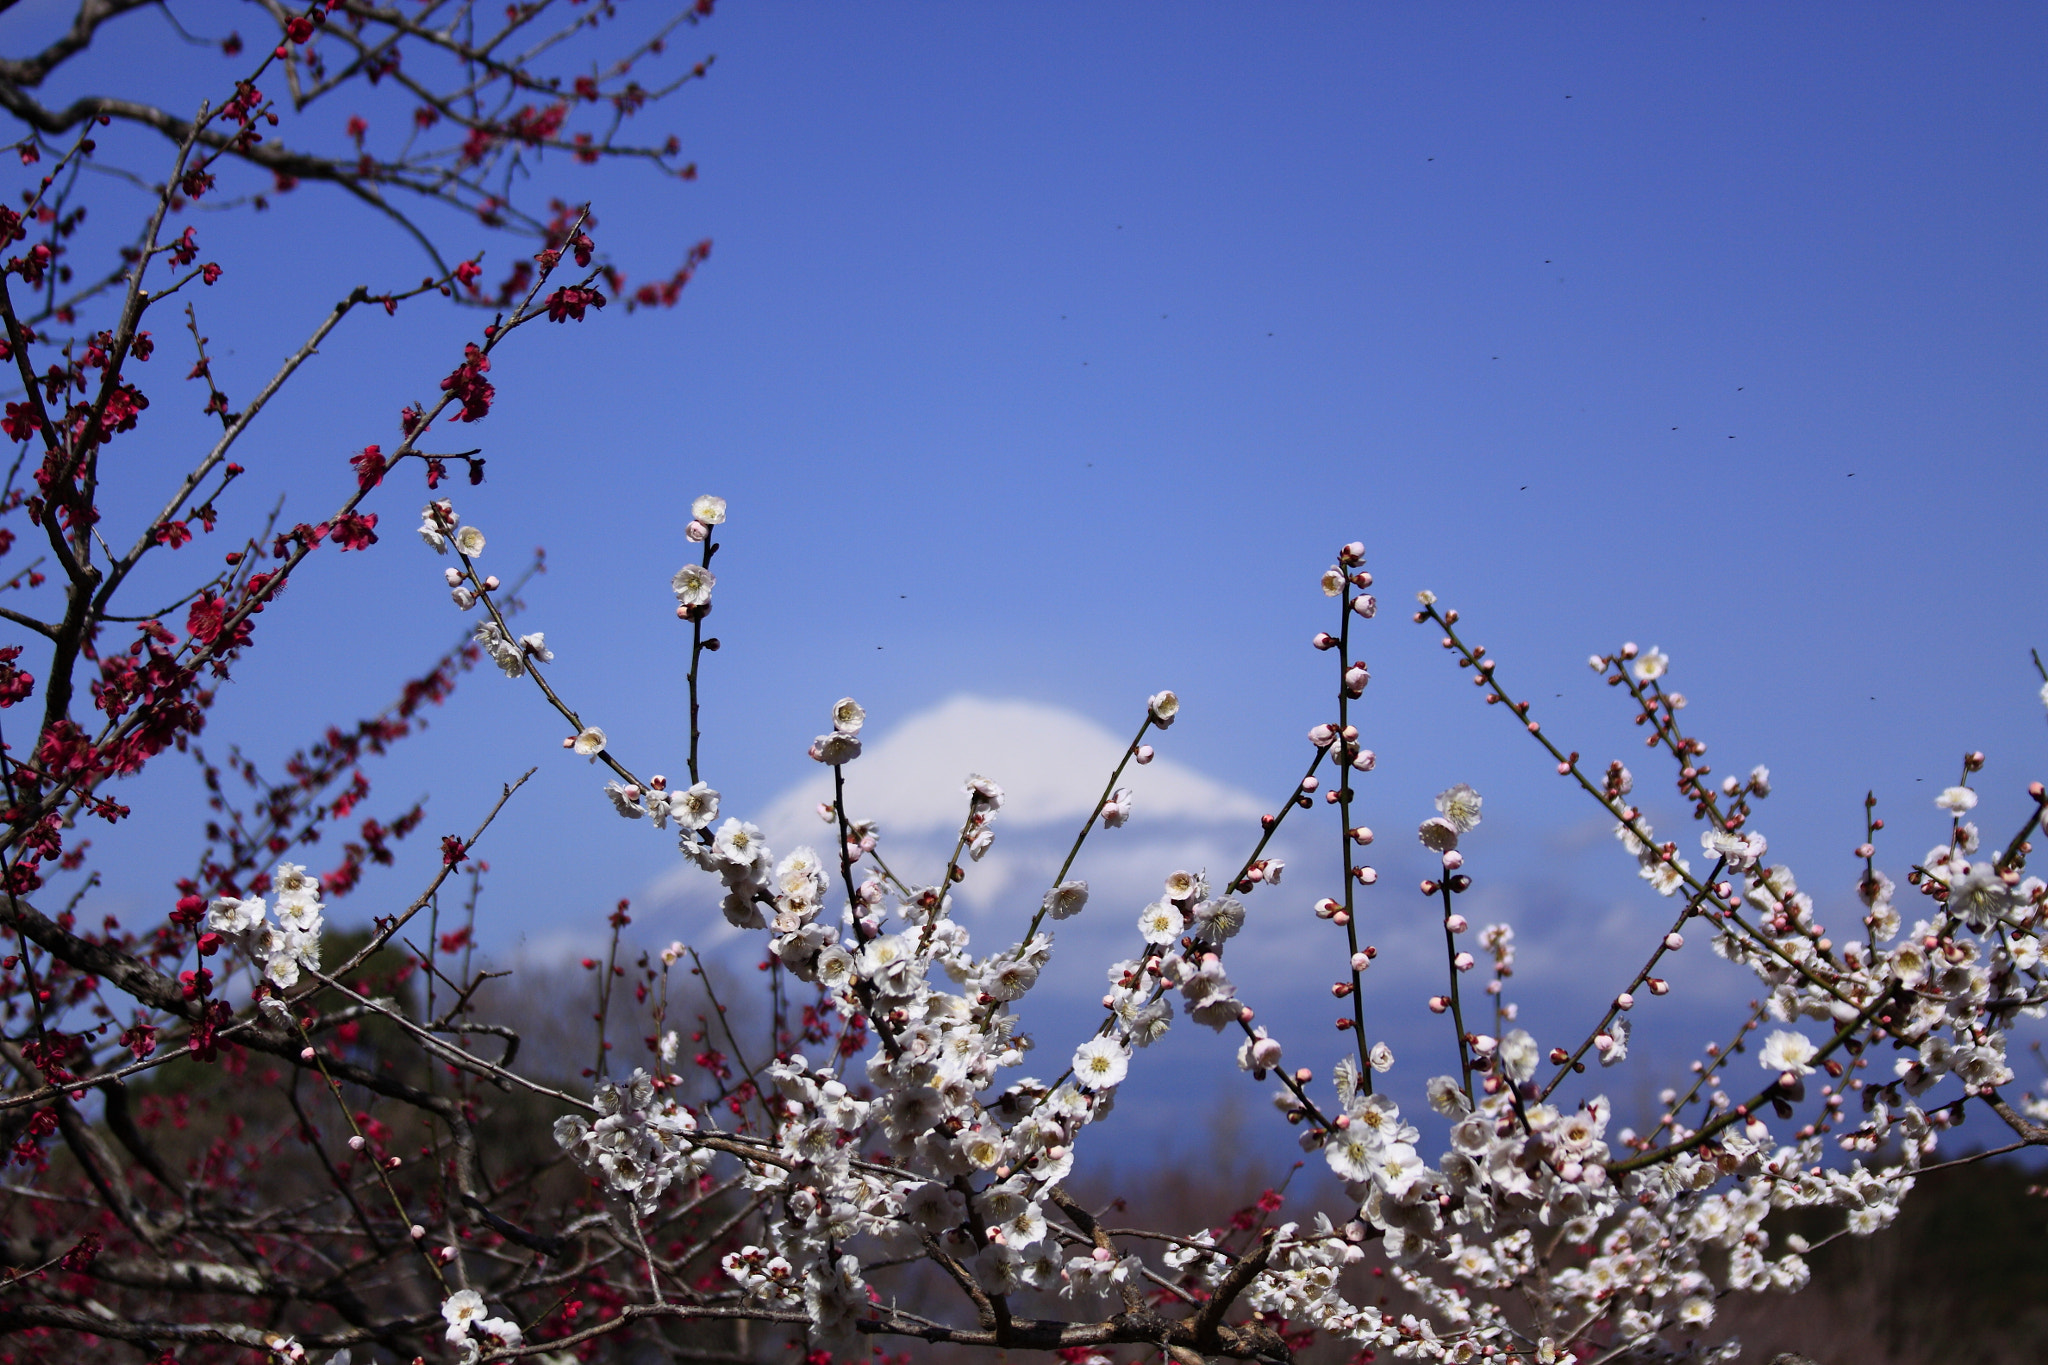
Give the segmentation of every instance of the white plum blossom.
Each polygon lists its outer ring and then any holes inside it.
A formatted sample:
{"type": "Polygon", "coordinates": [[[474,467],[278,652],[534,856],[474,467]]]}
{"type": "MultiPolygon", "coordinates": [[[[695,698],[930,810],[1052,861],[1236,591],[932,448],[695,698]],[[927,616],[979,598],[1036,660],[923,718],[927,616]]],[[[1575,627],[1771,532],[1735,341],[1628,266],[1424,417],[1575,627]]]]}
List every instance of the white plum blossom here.
{"type": "Polygon", "coordinates": [[[846,764],[859,757],[862,751],[862,743],[854,733],[836,730],[829,734],[818,736],[809,748],[809,756],[819,763],[834,766],[846,764]]]}
{"type": "Polygon", "coordinates": [[[700,564],[686,564],[672,576],[671,586],[680,606],[687,608],[700,608],[709,605],[716,582],[716,576],[700,564]]]}
{"type": "Polygon", "coordinates": [[[1759,1063],[1765,1070],[1801,1076],[1811,1074],[1815,1068],[1810,1064],[1819,1050],[1805,1034],[1790,1030],[1775,1030],[1767,1036],[1759,1052],[1759,1063]]]}
{"type": "Polygon", "coordinates": [[[1634,673],[1640,682],[1652,682],[1664,676],[1669,668],[1669,656],[1653,645],[1634,662],[1634,673]]]}
{"type": "Polygon", "coordinates": [[[708,526],[721,525],[727,518],[727,504],[724,498],[706,494],[698,497],[692,503],[692,517],[708,526]]]}
{"type": "Polygon", "coordinates": [[[690,831],[701,831],[717,818],[719,811],[719,793],[698,780],[688,788],[671,796],[669,803],[669,813],[683,829],[690,831]]]}
{"type": "Polygon", "coordinates": [[[1180,703],[1176,694],[1170,690],[1165,690],[1151,696],[1148,700],[1148,711],[1154,725],[1161,729],[1170,728],[1179,713],[1180,703]]]}
{"type": "Polygon", "coordinates": [[[1068,919],[1080,913],[1087,903],[1089,893],[1087,881],[1075,880],[1061,883],[1047,892],[1042,903],[1042,910],[1056,920],[1068,919]]]}
{"type": "Polygon", "coordinates": [[[1767,851],[1768,843],[1762,834],[1754,832],[1734,833],[1710,829],[1701,832],[1702,847],[1709,856],[1726,860],[1728,871],[1745,872],[1758,864],[1767,851]]]}
{"type": "Polygon", "coordinates": [[[1180,936],[1185,925],[1181,912],[1171,902],[1161,901],[1147,906],[1137,921],[1140,933],[1146,943],[1160,946],[1171,944],[1180,936]]]}
{"type": "Polygon", "coordinates": [[[1468,784],[1459,783],[1440,793],[1435,800],[1436,809],[1451,826],[1456,834],[1468,833],[1480,823],[1483,798],[1468,784]]]}
{"type": "Polygon", "coordinates": [[[1978,802],[1978,795],[1974,790],[1966,786],[1952,786],[1943,790],[1934,800],[1935,806],[1950,812],[1958,817],[1974,809],[1978,802]]]}
{"type": "Polygon", "coordinates": [[[465,557],[472,558],[479,557],[485,547],[486,539],[480,529],[473,525],[465,525],[456,532],[453,538],[454,547],[465,557]]]}
{"type": "Polygon", "coordinates": [[[1130,1053],[1110,1037],[1096,1037],[1081,1045],[1074,1054],[1072,1066],[1077,1081],[1091,1090],[1101,1090],[1111,1088],[1121,1083],[1128,1072],[1130,1053]]]}

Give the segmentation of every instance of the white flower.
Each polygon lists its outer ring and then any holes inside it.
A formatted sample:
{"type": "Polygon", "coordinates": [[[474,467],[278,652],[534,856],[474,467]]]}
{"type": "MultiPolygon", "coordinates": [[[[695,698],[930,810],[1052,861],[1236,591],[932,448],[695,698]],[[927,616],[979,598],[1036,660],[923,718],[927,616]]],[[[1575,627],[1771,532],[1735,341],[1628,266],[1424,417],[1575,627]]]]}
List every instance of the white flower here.
{"type": "Polygon", "coordinates": [[[672,588],[681,606],[689,607],[700,607],[709,604],[716,580],[714,575],[705,567],[695,564],[686,564],[672,577],[672,588]]]}
{"type": "Polygon", "coordinates": [[[1799,1075],[1811,1074],[1815,1068],[1810,1064],[1818,1049],[1804,1034],[1789,1030],[1774,1030],[1766,1039],[1759,1053],[1759,1064],[1768,1071],[1793,1073],[1799,1075]]]}
{"type": "Polygon", "coordinates": [[[1768,797],[1771,791],[1771,779],[1769,769],[1762,765],[1756,765],[1749,774],[1748,785],[1759,798],[1768,797]]]}
{"type": "Polygon", "coordinates": [[[1644,652],[1634,665],[1634,670],[1638,679],[1643,682],[1651,682],[1663,676],[1668,671],[1669,657],[1653,645],[1648,651],[1644,652]]]}
{"type": "Polygon", "coordinates": [[[1767,841],[1759,832],[1736,833],[1709,829],[1701,832],[1702,847],[1709,856],[1726,859],[1729,871],[1742,872],[1756,866],[1768,849],[1767,841]]]}
{"type": "Polygon", "coordinates": [[[606,748],[607,740],[605,732],[600,728],[592,726],[583,729],[573,740],[572,749],[578,755],[593,759],[606,748]]]}
{"type": "Polygon", "coordinates": [[[798,846],[782,859],[775,869],[775,890],[787,900],[804,905],[815,905],[822,899],[826,883],[824,866],[818,854],[809,846],[798,846]]]}
{"type": "Polygon", "coordinates": [[[1467,784],[1460,783],[1439,794],[1435,801],[1436,809],[1453,827],[1457,834],[1467,833],[1481,821],[1480,810],[1483,803],[1481,796],[1467,784]]]}
{"type": "Polygon", "coordinates": [[[725,522],[727,511],[727,504],[723,498],[707,494],[697,497],[692,504],[692,514],[695,519],[708,525],[716,525],[725,522]]]}
{"type": "Polygon", "coordinates": [[[1042,903],[1043,910],[1056,920],[1064,920],[1078,914],[1085,906],[1089,894],[1087,881],[1077,880],[1062,883],[1047,892],[1042,903]]]}
{"type": "Polygon", "coordinates": [[[1374,1072],[1383,1074],[1391,1069],[1394,1064],[1395,1059],[1390,1047],[1383,1041],[1373,1045],[1368,1056],[1369,1064],[1374,1072]]]}
{"type": "Polygon", "coordinates": [[[1501,1038],[1499,1057],[1503,1068],[1511,1079],[1518,1082],[1526,1080],[1533,1076],[1539,1061],[1539,1048],[1533,1036],[1525,1030],[1515,1028],[1501,1038]]]}
{"type": "Polygon", "coordinates": [[[715,856],[728,868],[751,877],[766,867],[772,855],[757,826],[729,817],[720,828],[713,842],[715,856]]]}
{"type": "Polygon", "coordinates": [[[717,816],[719,809],[719,793],[699,780],[686,790],[672,795],[669,810],[679,825],[693,831],[705,829],[717,816]]]}
{"type": "Polygon", "coordinates": [[[1181,913],[1171,902],[1161,901],[1147,906],[1141,913],[1138,922],[1139,931],[1147,943],[1160,946],[1170,945],[1180,936],[1186,923],[1181,913]]]}
{"type": "Polygon", "coordinates": [[[832,734],[819,736],[814,740],[808,751],[809,756],[820,763],[832,766],[844,765],[859,757],[862,751],[861,740],[854,734],[835,730],[832,734]]]}
{"type": "Polygon", "coordinates": [[[1130,788],[1117,788],[1102,808],[1101,817],[1105,828],[1118,828],[1125,824],[1131,816],[1133,794],[1130,788]]]}
{"type": "Polygon", "coordinates": [[[1602,1066],[1613,1066],[1625,1060],[1628,1054],[1628,1044],[1630,1033],[1630,1023],[1626,1018],[1616,1017],[1605,1033],[1596,1035],[1595,1046],[1600,1055],[1599,1059],[1602,1066]]]}
{"type": "Polygon", "coordinates": [[[1159,729],[1169,728],[1177,716],[1180,706],[1179,700],[1172,690],[1164,690],[1148,698],[1148,708],[1153,722],[1159,729]]]}
{"type": "Polygon", "coordinates": [[[536,632],[519,637],[519,643],[522,650],[536,661],[545,663],[552,662],[554,657],[551,651],[546,647],[544,632],[536,632]]]}
{"type": "Polygon", "coordinates": [[[1003,789],[993,781],[979,774],[970,774],[964,781],[962,791],[970,797],[970,809],[977,814],[992,816],[1001,809],[1005,799],[1003,789]]]}
{"type": "Polygon", "coordinates": [[[214,901],[208,913],[208,926],[212,931],[225,935],[237,935],[253,929],[264,922],[265,902],[260,898],[239,899],[231,897],[221,897],[214,901]]]}
{"type": "Polygon", "coordinates": [[[1426,1168],[1414,1147],[1405,1142],[1390,1143],[1377,1154],[1371,1173],[1374,1183],[1389,1197],[1399,1202],[1416,1189],[1426,1174],[1426,1168]]]}
{"type": "Polygon", "coordinates": [[[1644,855],[1638,874],[1650,882],[1660,895],[1669,897],[1682,887],[1684,874],[1689,871],[1690,864],[1685,858],[1674,855],[1668,858],[1654,852],[1644,855]]]}
{"type": "Polygon", "coordinates": [[[456,519],[451,506],[445,502],[429,503],[422,511],[422,524],[419,528],[419,533],[423,541],[438,554],[445,554],[447,546],[445,530],[455,524],[456,519]]]}
{"type": "Polygon", "coordinates": [[[456,1292],[442,1303],[441,1312],[448,1325],[447,1340],[458,1344],[467,1339],[469,1325],[486,1317],[486,1306],[478,1291],[465,1289],[456,1292]]]}
{"type": "Polygon", "coordinates": [[[296,956],[289,952],[280,952],[270,957],[265,966],[265,977],[278,988],[286,991],[296,985],[300,978],[300,965],[296,956]]]}
{"type": "Polygon", "coordinates": [[[472,558],[479,556],[485,547],[486,539],[480,529],[473,525],[467,525],[456,532],[453,541],[457,550],[465,556],[472,558]]]}
{"type": "Polygon", "coordinates": [[[813,969],[817,983],[829,990],[836,990],[851,984],[854,965],[853,957],[842,944],[833,943],[820,952],[813,969]]]}
{"type": "Polygon", "coordinates": [[[835,730],[843,734],[852,735],[858,733],[864,724],[866,714],[863,708],[851,697],[845,697],[836,703],[832,710],[832,720],[835,730]]]}
{"type": "Polygon", "coordinates": [[[1966,872],[1952,884],[1947,904],[1950,911],[1980,932],[1984,932],[2013,906],[2015,898],[2000,876],[1992,860],[1986,859],[1969,864],[1966,872]]]}
{"type": "Polygon", "coordinates": [[[474,634],[474,638],[506,676],[516,678],[525,673],[524,653],[494,620],[481,621],[474,634]]]}
{"type": "Polygon", "coordinates": [[[287,904],[299,904],[317,901],[320,889],[319,879],[308,874],[303,866],[288,862],[280,862],[273,871],[272,888],[278,896],[281,908],[287,904]]]}
{"type": "Polygon", "coordinates": [[[1102,1090],[1119,1084],[1127,1075],[1130,1053],[1113,1039],[1106,1037],[1096,1037],[1081,1045],[1073,1056],[1072,1066],[1077,1082],[1091,1090],[1102,1090]]]}
{"type": "Polygon", "coordinates": [[[1976,806],[1978,799],[1977,794],[1966,786],[1952,786],[1944,790],[1934,799],[1937,806],[1958,816],[1971,810],[1976,806]]]}
{"type": "Polygon", "coordinates": [[[1346,576],[1341,568],[1333,566],[1324,571],[1320,580],[1321,587],[1326,596],[1337,597],[1343,592],[1346,576]]]}
{"type": "Polygon", "coordinates": [[[1418,829],[1418,837],[1425,847],[1440,853],[1456,850],[1459,839],[1459,828],[1449,819],[1438,815],[1422,822],[1418,829]]]}

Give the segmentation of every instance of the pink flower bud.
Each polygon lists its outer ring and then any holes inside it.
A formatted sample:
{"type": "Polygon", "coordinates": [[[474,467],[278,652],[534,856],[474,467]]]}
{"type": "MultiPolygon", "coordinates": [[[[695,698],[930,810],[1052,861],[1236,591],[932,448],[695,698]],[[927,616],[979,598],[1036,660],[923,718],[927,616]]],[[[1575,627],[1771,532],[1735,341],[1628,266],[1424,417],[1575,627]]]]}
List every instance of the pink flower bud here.
{"type": "Polygon", "coordinates": [[[1454,957],[1453,962],[1455,969],[1462,972],[1471,970],[1475,964],[1475,960],[1469,952],[1460,952],[1454,957]]]}
{"type": "Polygon", "coordinates": [[[1462,854],[1456,848],[1443,852],[1441,859],[1444,869],[1454,871],[1462,866],[1464,859],[1462,854]]]}
{"type": "Polygon", "coordinates": [[[1614,1003],[1617,1008],[1623,1011],[1627,1011],[1633,1009],[1634,999],[1630,992],[1623,992],[1617,996],[1614,1003]]]}
{"type": "Polygon", "coordinates": [[[1446,917],[1445,924],[1446,928],[1454,934],[1465,932],[1469,926],[1469,922],[1460,914],[1454,913],[1446,917]]]}
{"type": "Polygon", "coordinates": [[[347,1145],[353,1150],[359,1152],[363,1150],[365,1146],[365,1139],[360,1135],[354,1135],[349,1138],[347,1145]]]}
{"type": "Polygon", "coordinates": [[[1308,731],[1308,737],[1313,745],[1319,748],[1324,747],[1331,743],[1336,733],[1333,727],[1325,722],[1314,726],[1308,731]]]}
{"type": "Polygon", "coordinates": [[[301,1060],[309,1063],[315,1060],[316,1053],[314,1048],[309,1046],[302,1049],[300,1054],[301,1060]]]}
{"type": "Polygon", "coordinates": [[[1149,764],[1154,758],[1154,748],[1149,745],[1140,745],[1134,755],[1136,762],[1141,765],[1149,764]]]}
{"type": "Polygon", "coordinates": [[[1428,1007],[1433,1014],[1443,1014],[1448,1008],[1448,1000],[1442,996],[1431,996],[1428,1002],[1428,1007]]]}
{"type": "Polygon", "coordinates": [[[1679,932],[1673,931],[1665,936],[1664,945],[1668,950],[1676,951],[1682,948],[1684,944],[1683,936],[1679,932]]]}
{"type": "Polygon", "coordinates": [[[1354,972],[1362,972],[1370,966],[1371,956],[1363,950],[1354,954],[1350,960],[1351,967],[1354,972]]]}
{"type": "Polygon", "coordinates": [[[422,1226],[418,1224],[413,1224],[409,1229],[409,1235],[413,1240],[418,1241],[423,1240],[426,1236],[426,1229],[422,1226]]]}
{"type": "Polygon", "coordinates": [[[684,533],[686,540],[695,543],[701,543],[707,540],[711,534],[710,527],[701,521],[693,519],[686,525],[684,533]]]}
{"type": "Polygon", "coordinates": [[[499,578],[494,575],[486,577],[483,582],[484,588],[489,591],[496,591],[501,585],[499,578]]]}

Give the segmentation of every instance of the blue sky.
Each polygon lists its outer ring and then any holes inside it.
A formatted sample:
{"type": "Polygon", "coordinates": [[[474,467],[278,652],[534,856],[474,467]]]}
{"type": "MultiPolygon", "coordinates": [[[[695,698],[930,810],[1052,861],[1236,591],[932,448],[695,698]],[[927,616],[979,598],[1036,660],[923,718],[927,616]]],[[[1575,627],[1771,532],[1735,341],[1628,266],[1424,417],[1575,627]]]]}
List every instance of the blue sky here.
{"type": "MultiPolygon", "coordinates": [[[[2027,648],[2048,644],[2042,597],[2045,15],[2037,6],[725,6],[681,45],[718,63],[663,114],[702,171],[696,184],[559,172],[596,199],[600,242],[638,276],[664,273],[701,236],[717,247],[678,309],[528,333],[501,355],[486,486],[458,495],[501,572],[529,544],[550,551],[528,618],[560,655],[554,679],[639,770],[681,771],[685,639],[668,613],[689,498],[714,491],[730,500],[708,677],[707,774],[736,812],[768,809],[812,772],[802,751],[839,695],[860,697],[880,738],[957,698],[1024,703],[1124,735],[1154,689],[1177,688],[1187,709],[1160,748],[1205,781],[1267,808],[1291,785],[1325,705],[1328,660],[1304,644],[1328,619],[1315,579],[1342,541],[1363,539],[1387,609],[1360,635],[1375,676],[1361,724],[1382,759],[1363,794],[1389,870],[1375,909],[1392,937],[1427,922],[1409,830],[1452,781],[1487,795],[1473,904],[1515,915],[1531,951],[1532,1010],[1597,961],[1632,959],[1665,917],[1597,818],[1405,617],[1417,587],[1456,605],[1561,744],[1636,767],[1654,819],[1665,778],[1584,658],[1628,639],[1663,646],[1720,771],[1768,762],[1779,786],[1759,825],[1826,906],[1848,901],[1866,788],[1895,820],[1895,872],[1938,837],[1931,797],[1982,747],[1987,828],[2007,834],[2043,761],[2043,711],[2027,648]]],[[[703,903],[667,893],[667,844],[616,820],[529,690],[475,675],[428,734],[370,772],[380,805],[430,792],[430,831],[467,829],[504,779],[541,765],[492,840],[487,942],[551,953],[593,936],[617,896],[637,898],[650,942],[701,933],[703,903]]],[[[419,495],[393,487],[376,504],[394,533],[370,553],[310,565],[220,708],[214,732],[278,755],[320,722],[369,710],[464,626],[408,528],[419,495]]],[[[294,518],[338,502],[351,450],[394,437],[397,406],[434,387],[480,319],[424,309],[352,322],[249,445],[251,515],[280,490],[294,518]]],[[[410,283],[423,267],[400,238],[307,191],[258,219],[201,221],[235,269],[202,303],[230,392],[241,391],[353,282],[410,283]]],[[[113,906],[160,903],[200,817],[177,781],[162,778],[153,819],[102,841],[113,906]]],[[[1286,998],[1323,979],[1304,907],[1325,889],[1299,863],[1277,905],[1252,990],[1286,998]]],[[[141,21],[104,56],[139,91],[200,91],[211,63],[161,63],[141,21]]],[[[432,854],[427,839],[342,909],[364,915],[416,887],[432,854]]],[[[1244,830],[1175,815],[1154,832],[1187,848],[1236,847],[1244,830]]],[[[63,8],[31,2],[0,18],[0,42],[52,20],[63,8]]],[[[1096,875],[1137,888],[1171,868],[1110,859],[1096,875]]],[[[974,755],[939,752],[930,780],[955,783],[974,755]]],[[[158,460],[179,459],[180,416],[165,411],[158,460]]],[[[1427,984],[1391,990],[1387,1010],[1411,1017],[1427,984]]],[[[1138,901],[1102,912],[1109,953],[1138,901]]]]}

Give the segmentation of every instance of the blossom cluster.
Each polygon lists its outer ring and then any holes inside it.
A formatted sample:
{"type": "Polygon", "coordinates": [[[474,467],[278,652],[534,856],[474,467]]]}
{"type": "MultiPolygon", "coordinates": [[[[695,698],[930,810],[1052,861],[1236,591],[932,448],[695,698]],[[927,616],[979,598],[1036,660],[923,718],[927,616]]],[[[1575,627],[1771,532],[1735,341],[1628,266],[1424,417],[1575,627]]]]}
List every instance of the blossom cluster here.
{"type": "MultiPolygon", "coordinates": [[[[805,1315],[814,1347],[853,1352],[880,1325],[870,1268],[920,1258],[939,1264],[998,1322],[1008,1295],[1034,1290],[1092,1310],[1104,1297],[1181,1284],[1239,1296],[1260,1322],[1283,1318],[1415,1361],[1564,1360],[1592,1341],[1713,1355],[1705,1336],[1726,1293],[1802,1287],[1807,1246],[1768,1223],[1783,1208],[1834,1209],[1847,1236],[1889,1225],[1954,1107],[1922,1104],[1931,1087],[1953,1078],[1969,1100],[2013,1081],[2005,1032],[2016,1017],[2043,1017],[2043,883],[1980,842],[1968,783],[1941,794],[1952,836],[1919,861],[1910,880],[1930,906],[1910,929],[1864,847],[1863,935],[1837,944],[1751,818],[1772,787],[1767,769],[1707,786],[1703,742],[1682,732],[1665,653],[1628,646],[1593,663],[1632,698],[1683,769],[1679,789],[1698,803],[1705,876],[1630,803],[1635,778],[1619,761],[1589,773],[1553,747],[1559,768],[1602,804],[1651,887],[1683,904],[1647,968],[1615,995],[1578,1048],[1539,1043],[1506,993],[1517,961],[1513,926],[1472,927],[1458,911],[1485,802],[1467,783],[1448,787],[1416,833],[1444,870],[1421,887],[1441,908],[1448,989],[1428,1005],[1453,1023],[1457,1071],[1429,1075],[1415,1092],[1449,1137],[1434,1162],[1388,1086],[1401,1077],[1391,1049],[1366,1037],[1365,978],[1379,950],[1358,940],[1356,894],[1380,881],[1352,852],[1374,841],[1350,810],[1377,759],[1349,715],[1371,672],[1350,653],[1350,627],[1377,614],[1356,544],[1322,580],[1342,608],[1340,632],[1317,634],[1317,649],[1341,649],[1337,717],[1309,730],[1316,757],[1286,807],[1312,809],[1319,764],[1334,759],[1346,887],[1315,900],[1315,917],[1344,931],[1351,974],[1332,989],[1356,1011],[1336,1024],[1352,1045],[1320,1092],[1308,1067],[1292,1070],[1225,964],[1255,889],[1280,886],[1285,864],[1265,855],[1278,815],[1234,877],[1176,870],[1136,916],[1132,954],[1107,965],[1102,1017],[1050,1081],[1024,1072],[1036,1046],[1014,1012],[1053,960],[1055,926],[1090,908],[1089,885],[1062,868],[1018,939],[982,955],[954,911],[954,889],[992,844],[1005,793],[990,777],[969,773],[954,858],[931,884],[904,881],[882,858],[880,828],[849,813],[866,711],[842,698],[808,756],[832,769],[836,796],[818,814],[835,832],[828,851],[797,845],[778,859],[756,825],[728,816],[705,782],[610,781],[604,792],[622,817],[678,824],[682,854],[720,882],[725,920],[764,939],[768,966],[812,987],[841,1024],[836,1061],[820,1066],[788,1048],[757,1072],[765,1131],[728,1147],[764,1212],[746,1244],[723,1255],[724,1273],[751,1304],[805,1315]],[[1140,1052],[1166,1034],[1178,1012],[1214,1031],[1237,1031],[1239,1067],[1283,1082],[1274,1103],[1347,1190],[1343,1209],[1280,1225],[1258,1251],[1227,1249],[1210,1228],[1171,1237],[1157,1259],[1114,1243],[1063,1195],[1087,1127],[1108,1115],[1140,1052]],[[1606,1095],[1561,1093],[1589,1059],[1610,1068],[1629,1060],[1630,1011],[1671,989],[1662,966],[1699,927],[1718,955],[1753,972],[1763,986],[1762,1090],[1738,1099],[1728,1051],[1711,1046],[1690,1092],[1663,1091],[1664,1114],[1649,1135],[1618,1127],[1606,1095]],[[1412,1312],[1357,1300],[1346,1276],[1374,1256],[1414,1303],[1412,1312]],[[1481,1024],[1459,983],[1488,959],[1491,1025],[1481,1024]],[[1891,1076],[1862,1076],[1877,1040],[1900,1048],[1891,1076]],[[1810,1077],[1825,1073],[1812,1121],[1796,1123],[1810,1077]]],[[[581,1164],[644,1212],[680,1175],[709,1169],[687,1111],[638,1074],[597,1090],[597,1122],[564,1117],[556,1136],[581,1164]]],[[[1453,634],[1456,617],[1424,593],[1416,620],[1442,624],[1445,648],[1503,703],[1498,663],[1453,634]]],[[[1127,823],[1133,809],[1120,764],[1081,833],[1127,823]]],[[[675,575],[680,616],[700,621],[714,581],[701,564],[675,575]]],[[[1181,705],[1162,691],[1123,761],[1149,762],[1145,733],[1173,724],[1181,705]]],[[[698,504],[706,566],[726,509],[698,504]]],[[[602,732],[585,727],[571,747],[612,764],[602,732]]]]}
{"type": "Polygon", "coordinates": [[[676,1183],[694,1180],[708,1165],[708,1156],[690,1140],[697,1129],[696,1117],[671,1094],[663,1093],[644,1071],[636,1070],[624,1085],[607,1081],[599,1085],[592,1099],[598,1116],[594,1122],[574,1114],[561,1116],[554,1125],[554,1140],[583,1170],[602,1180],[610,1191],[630,1201],[639,1213],[651,1212],[662,1194],[676,1183]]]}
{"type": "Polygon", "coordinates": [[[279,991],[297,986],[303,969],[320,968],[320,939],[324,923],[319,881],[298,864],[279,862],[269,879],[274,901],[270,905],[260,896],[215,898],[206,914],[207,930],[243,947],[261,979],[279,991]]]}

